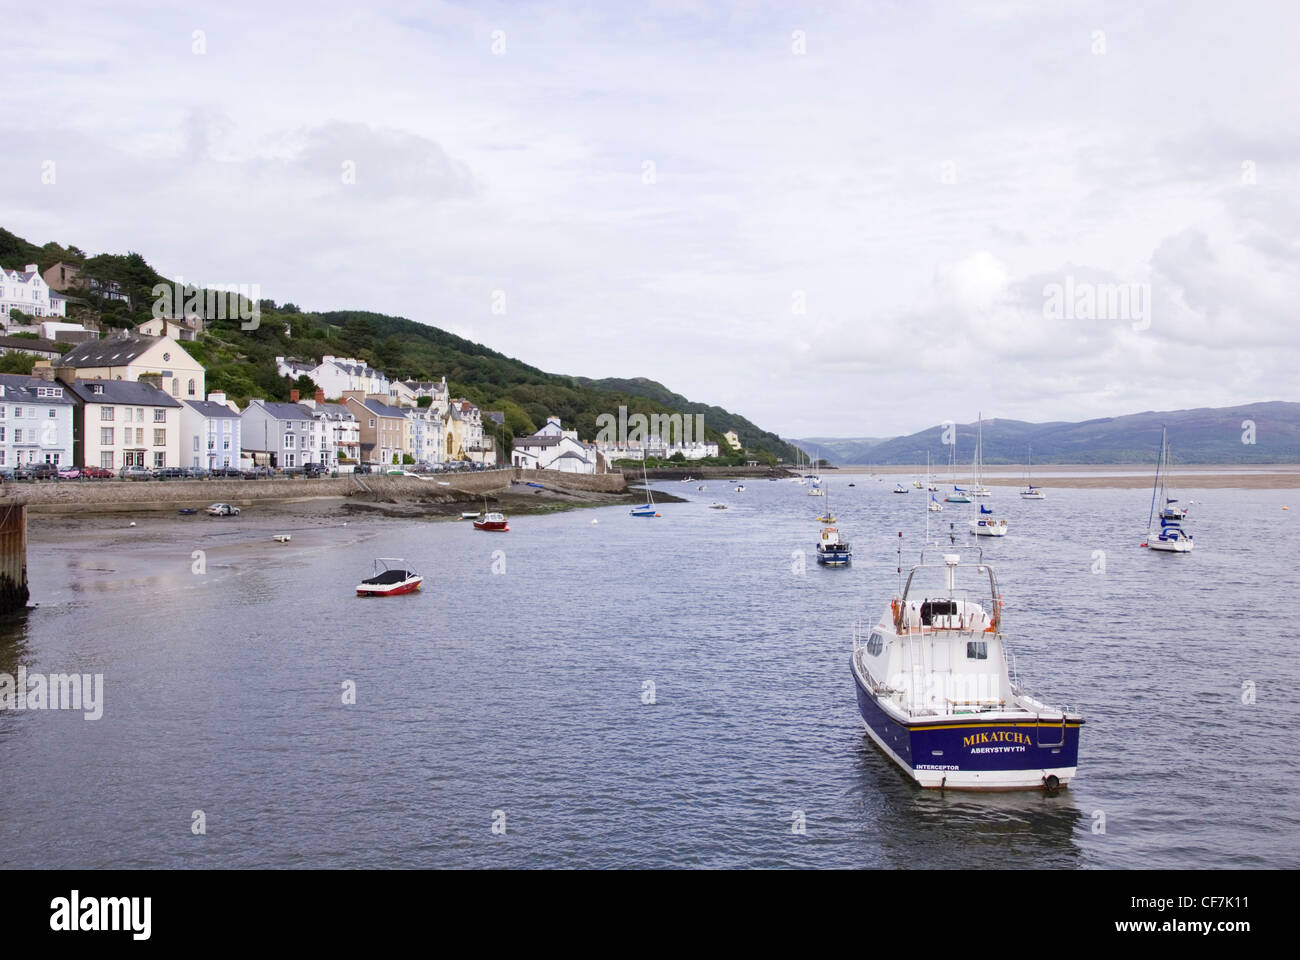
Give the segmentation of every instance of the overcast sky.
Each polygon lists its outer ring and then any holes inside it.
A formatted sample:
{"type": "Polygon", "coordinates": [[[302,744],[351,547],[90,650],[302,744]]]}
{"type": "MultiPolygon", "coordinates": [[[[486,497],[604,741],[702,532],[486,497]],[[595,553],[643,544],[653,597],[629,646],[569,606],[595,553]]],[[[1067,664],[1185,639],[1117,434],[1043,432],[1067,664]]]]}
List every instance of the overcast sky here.
{"type": "Polygon", "coordinates": [[[0,69],[7,105],[0,117],[0,224],[37,244],[55,240],[93,253],[139,251],[162,273],[200,283],[260,283],[262,295],[311,309],[369,309],[435,324],[554,373],[652,378],[695,400],[720,404],[786,436],[873,436],[906,433],[949,418],[1069,419],[1300,396],[1300,56],[1300,5],[1289,3],[856,2],[790,3],[249,3],[233,0],[184,13],[168,3],[40,3],[9,19],[0,69]],[[1138,293],[1129,310],[1052,312],[1045,289],[1119,283],[1138,293]]]}

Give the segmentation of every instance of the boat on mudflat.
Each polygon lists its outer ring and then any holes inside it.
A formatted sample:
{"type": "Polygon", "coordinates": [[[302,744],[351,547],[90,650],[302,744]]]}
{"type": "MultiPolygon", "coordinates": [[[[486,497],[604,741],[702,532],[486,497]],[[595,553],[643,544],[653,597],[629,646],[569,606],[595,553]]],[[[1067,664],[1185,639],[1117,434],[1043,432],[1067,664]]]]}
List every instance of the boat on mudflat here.
{"type": "Polygon", "coordinates": [[[406,560],[399,558],[377,558],[374,562],[374,572],[372,576],[361,581],[356,590],[358,596],[392,596],[410,593],[419,590],[423,577],[411,568],[406,560]]]}
{"type": "Polygon", "coordinates": [[[926,563],[924,550],[919,564],[911,569],[904,586],[871,629],[855,626],[852,670],[860,714],[872,741],[921,787],[989,791],[1053,789],[1067,785],[1077,774],[1082,715],[1061,707],[1052,707],[1027,693],[1018,679],[1002,635],[1002,596],[992,567],[983,561],[962,564],[958,553],[943,554],[941,564],[926,563]],[[974,586],[958,581],[968,573],[973,574],[974,586]]]}

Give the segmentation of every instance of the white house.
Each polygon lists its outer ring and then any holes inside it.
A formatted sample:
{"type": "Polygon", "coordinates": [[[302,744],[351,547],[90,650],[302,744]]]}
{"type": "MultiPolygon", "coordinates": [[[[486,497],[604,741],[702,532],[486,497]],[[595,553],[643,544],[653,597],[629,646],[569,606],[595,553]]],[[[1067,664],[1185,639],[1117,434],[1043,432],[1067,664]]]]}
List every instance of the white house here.
{"type": "Polygon", "coordinates": [[[440,463],[443,459],[444,425],[442,411],[433,407],[425,408],[412,407],[405,410],[407,425],[407,451],[417,463],[440,463]]]}
{"type": "Polygon", "coordinates": [[[578,438],[577,431],[564,431],[559,417],[549,417],[546,424],[533,435],[515,438],[512,454],[512,465],[526,469],[548,469],[576,473],[595,474],[599,467],[599,456],[595,446],[582,443],[578,438]]]}
{"type": "Polygon", "coordinates": [[[363,362],[354,358],[344,358],[326,355],[319,364],[313,366],[293,358],[275,357],[279,375],[294,378],[304,375],[310,378],[330,398],[341,398],[346,391],[359,391],[366,395],[377,395],[388,397],[390,393],[390,382],[386,375],[363,362]]]}
{"type": "Polygon", "coordinates": [[[0,268],[0,316],[7,325],[11,309],[39,317],[66,316],[66,299],[63,295],[51,290],[35,264],[28,264],[23,271],[0,268]]]}
{"type": "Polygon", "coordinates": [[[0,466],[7,469],[20,465],[43,463],[71,466],[74,462],[74,445],[73,429],[75,402],[66,392],[63,384],[29,376],[0,374],[0,466]]]}
{"type": "Polygon", "coordinates": [[[228,402],[224,393],[213,392],[206,401],[183,400],[179,418],[180,430],[180,457],[184,461],[182,465],[211,471],[218,468],[239,468],[242,439],[240,413],[228,402]]]}
{"type": "Polygon", "coordinates": [[[299,404],[312,410],[323,449],[322,466],[331,471],[350,472],[359,460],[361,453],[361,424],[346,405],[315,400],[302,400],[299,404]]]}
{"type": "Polygon", "coordinates": [[[128,466],[155,468],[179,466],[180,403],[161,389],[162,377],[156,374],[142,376],[138,382],[123,380],[75,380],[64,385],[77,404],[73,425],[74,457],[79,466],[97,466],[113,470],[128,466]]]}

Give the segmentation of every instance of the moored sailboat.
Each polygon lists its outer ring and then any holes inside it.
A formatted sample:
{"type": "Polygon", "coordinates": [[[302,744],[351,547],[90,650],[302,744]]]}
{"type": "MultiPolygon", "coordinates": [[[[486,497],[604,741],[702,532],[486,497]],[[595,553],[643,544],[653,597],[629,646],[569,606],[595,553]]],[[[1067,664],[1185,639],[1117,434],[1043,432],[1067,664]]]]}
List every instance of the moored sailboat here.
{"type": "Polygon", "coordinates": [[[1168,479],[1169,463],[1169,449],[1166,429],[1162,427],[1161,449],[1159,454],[1146,540],[1142,545],[1156,551],[1185,553],[1193,551],[1194,538],[1182,527],[1187,515],[1187,508],[1178,506],[1178,500],[1170,495],[1168,479]],[[1158,517],[1159,529],[1153,526],[1158,517]]]}

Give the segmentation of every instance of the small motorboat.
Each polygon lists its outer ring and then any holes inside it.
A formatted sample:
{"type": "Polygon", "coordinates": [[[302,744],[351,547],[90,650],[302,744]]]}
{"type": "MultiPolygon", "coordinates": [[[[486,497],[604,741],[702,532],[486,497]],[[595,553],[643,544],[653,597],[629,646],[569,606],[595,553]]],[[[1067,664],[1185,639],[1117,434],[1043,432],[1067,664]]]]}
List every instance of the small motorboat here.
{"type": "Polygon", "coordinates": [[[462,520],[476,520],[481,516],[480,512],[461,512],[459,519],[462,520]]]}
{"type": "Polygon", "coordinates": [[[422,583],[423,577],[409,567],[406,560],[398,558],[377,558],[374,562],[374,575],[362,581],[356,588],[357,596],[393,596],[418,591],[422,583]]]}
{"type": "Polygon", "coordinates": [[[476,530],[480,530],[492,532],[509,532],[508,520],[504,515],[498,512],[490,512],[473,521],[473,525],[476,530]]]}
{"type": "Polygon", "coordinates": [[[715,502],[710,505],[710,509],[721,510],[729,509],[725,503],[715,502]]]}
{"type": "Polygon", "coordinates": [[[707,490],[706,489],[706,485],[702,484],[697,487],[697,490],[702,492],[707,490]]]}
{"type": "Polygon", "coordinates": [[[291,535],[287,534],[279,534],[273,536],[273,540],[278,543],[287,543],[291,541],[291,535]]]}
{"type": "Polygon", "coordinates": [[[856,485],[855,483],[851,482],[847,485],[850,487],[855,487],[856,485]]]}
{"type": "Polygon", "coordinates": [[[178,514],[183,515],[194,515],[198,512],[196,508],[181,508],[178,510],[178,514]]]}
{"type": "Polygon", "coordinates": [[[735,487],[735,492],[740,493],[745,491],[745,486],[742,484],[735,487]]]}

